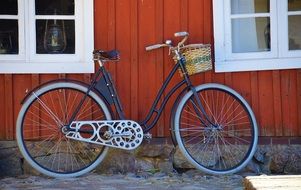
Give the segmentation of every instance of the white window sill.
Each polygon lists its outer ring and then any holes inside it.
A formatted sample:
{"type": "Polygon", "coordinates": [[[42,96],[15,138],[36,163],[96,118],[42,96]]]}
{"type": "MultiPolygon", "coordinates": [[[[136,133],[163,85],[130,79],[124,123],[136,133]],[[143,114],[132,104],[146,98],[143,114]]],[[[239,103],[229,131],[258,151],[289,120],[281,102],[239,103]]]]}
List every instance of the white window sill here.
{"type": "Polygon", "coordinates": [[[63,62],[47,63],[43,62],[31,63],[0,63],[0,73],[3,74],[13,73],[24,74],[31,74],[36,73],[40,74],[45,73],[45,74],[56,73],[94,73],[94,67],[93,60],[85,62],[63,62]]]}
{"type": "Polygon", "coordinates": [[[292,69],[301,68],[301,58],[282,58],[280,59],[258,59],[246,60],[224,61],[220,61],[216,60],[215,63],[215,72],[229,72],[250,71],[270,70],[287,69],[292,69]]]}

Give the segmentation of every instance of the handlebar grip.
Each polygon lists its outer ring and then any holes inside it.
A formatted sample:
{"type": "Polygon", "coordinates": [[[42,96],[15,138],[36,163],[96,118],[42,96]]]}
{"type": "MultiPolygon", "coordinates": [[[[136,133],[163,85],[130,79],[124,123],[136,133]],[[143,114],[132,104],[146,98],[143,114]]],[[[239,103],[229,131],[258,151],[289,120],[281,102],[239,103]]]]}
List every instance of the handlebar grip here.
{"type": "Polygon", "coordinates": [[[181,32],[178,32],[173,35],[176,37],[182,37],[185,36],[183,37],[189,36],[189,33],[185,31],[181,32]]]}
{"type": "Polygon", "coordinates": [[[148,46],[144,49],[146,49],[146,51],[148,51],[160,48],[164,46],[163,44],[157,44],[155,45],[148,46]]]}

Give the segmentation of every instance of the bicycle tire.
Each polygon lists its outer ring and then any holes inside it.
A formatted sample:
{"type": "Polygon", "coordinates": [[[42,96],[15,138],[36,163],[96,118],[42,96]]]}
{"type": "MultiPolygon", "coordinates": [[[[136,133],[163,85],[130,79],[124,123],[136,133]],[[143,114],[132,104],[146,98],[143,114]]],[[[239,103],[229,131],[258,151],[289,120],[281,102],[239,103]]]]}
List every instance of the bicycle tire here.
{"type": "MultiPolygon", "coordinates": [[[[62,123],[66,124],[78,103],[87,91],[87,87],[73,82],[55,82],[47,85],[31,93],[22,106],[17,119],[16,126],[16,136],[19,149],[27,162],[36,170],[45,175],[58,178],[67,177],[74,177],[82,175],[94,169],[104,158],[108,151],[108,147],[86,143],[79,141],[75,141],[65,137],[62,131],[62,123]]],[[[111,113],[105,102],[94,92],[90,91],[76,118],[79,120],[90,120],[97,117],[100,120],[111,119],[111,113]]]]}
{"type": "Polygon", "coordinates": [[[174,131],[179,148],[182,153],[193,166],[202,171],[213,175],[230,174],[238,172],[245,167],[252,158],[256,150],[258,138],[258,132],[256,120],[252,110],[244,98],[231,88],[218,84],[210,83],[197,86],[196,90],[208,119],[205,116],[198,107],[192,91],[189,91],[181,100],[175,114],[174,123],[174,131]]]}

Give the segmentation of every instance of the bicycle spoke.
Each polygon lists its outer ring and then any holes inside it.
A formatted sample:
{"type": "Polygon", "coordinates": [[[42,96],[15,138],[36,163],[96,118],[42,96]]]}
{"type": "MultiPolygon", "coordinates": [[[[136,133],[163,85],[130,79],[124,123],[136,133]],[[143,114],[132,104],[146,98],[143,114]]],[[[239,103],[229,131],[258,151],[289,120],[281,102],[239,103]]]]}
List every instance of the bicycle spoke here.
{"type": "Polygon", "coordinates": [[[82,91],[83,87],[78,88],[79,85],[71,83],[63,83],[65,82],[57,84],[68,85],[71,87],[49,89],[43,92],[43,88],[39,89],[39,94],[35,93],[31,93],[33,98],[28,99],[33,102],[28,103],[23,116],[22,123],[20,128],[22,141],[21,142],[25,147],[27,158],[37,165],[34,167],[45,174],[51,173],[52,176],[74,174],[79,175],[85,168],[95,168],[95,161],[101,161],[104,156],[100,157],[101,154],[107,154],[103,151],[107,147],[101,146],[98,148],[92,149],[87,142],[71,140],[65,136],[67,127],[64,126],[68,124],[71,117],[84,97],[85,101],[76,114],[76,118],[82,121],[90,121],[94,119],[103,120],[111,116],[105,104],[97,101],[96,95],[92,96],[90,94],[85,97],[86,92],[87,91],[82,91]]]}
{"type": "Polygon", "coordinates": [[[245,107],[243,101],[236,95],[228,92],[227,89],[220,85],[210,84],[211,85],[223,89],[221,90],[212,88],[201,88],[197,92],[202,104],[204,111],[202,112],[200,107],[192,100],[195,95],[192,95],[186,99],[184,104],[181,105],[181,110],[177,125],[179,129],[178,128],[175,132],[177,136],[179,133],[181,139],[178,143],[183,145],[180,148],[191,163],[199,169],[204,170],[213,174],[218,174],[231,173],[246,165],[246,160],[251,158],[251,153],[243,149],[243,147],[255,150],[252,145],[254,138],[253,130],[254,124],[250,116],[248,108],[245,107]]]}

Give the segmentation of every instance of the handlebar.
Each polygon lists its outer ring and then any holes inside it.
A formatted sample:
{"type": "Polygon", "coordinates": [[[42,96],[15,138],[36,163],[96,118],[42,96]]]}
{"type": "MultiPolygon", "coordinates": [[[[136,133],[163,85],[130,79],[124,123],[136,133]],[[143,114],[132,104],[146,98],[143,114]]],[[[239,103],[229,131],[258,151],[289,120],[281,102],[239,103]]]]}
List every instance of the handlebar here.
{"type": "Polygon", "coordinates": [[[149,51],[163,47],[166,47],[168,45],[164,44],[156,44],[154,45],[148,46],[146,47],[146,51],[149,51]]]}
{"type": "Polygon", "coordinates": [[[178,46],[172,46],[172,42],[169,40],[168,40],[163,44],[159,44],[151,45],[146,47],[146,51],[148,51],[164,47],[168,47],[172,50],[179,49],[183,44],[184,46],[184,44],[188,38],[189,34],[189,33],[184,31],[182,32],[178,32],[173,35],[176,37],[185,37],[176,45],[178,46]]]}

